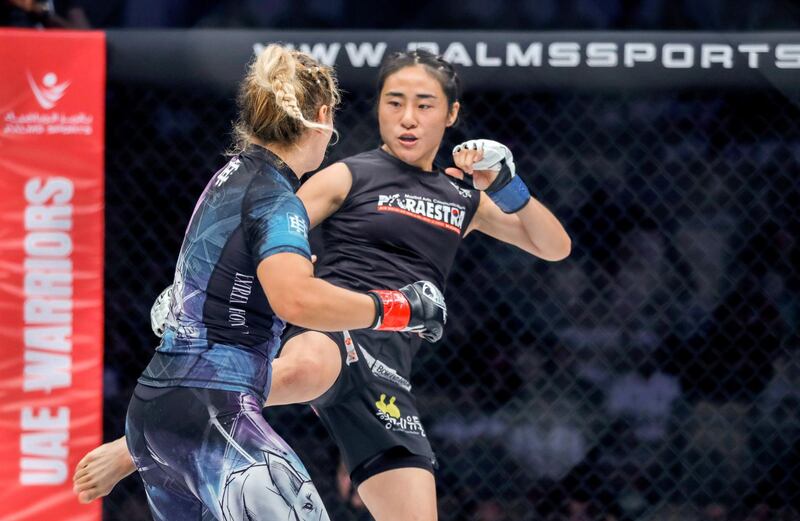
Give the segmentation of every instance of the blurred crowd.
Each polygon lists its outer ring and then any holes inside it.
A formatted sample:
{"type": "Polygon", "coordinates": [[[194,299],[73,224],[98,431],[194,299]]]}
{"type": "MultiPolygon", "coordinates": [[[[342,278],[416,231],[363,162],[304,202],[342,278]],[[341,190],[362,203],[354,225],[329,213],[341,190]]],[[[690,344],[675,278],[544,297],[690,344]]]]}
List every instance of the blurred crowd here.
{"type": "MultiPolygon", "coordinates": [[[[515,252],[474,242],[460,266],[458,294],[448,294],[453,319],[448,340],[458,349],[441,348],[424,367],[432,372],[421,381],[420,402],[430,405],[431,433],[438,440],[452,505],[467,505],[462,518],[489,521],[505,519],[703,521],[800,520],[800,211],[800,129],[790,122],[798,113],[798,97],[786,100],[750,93],[746,109],[742,96],[684,95],[616,97],[566,96],[515,104],[521,123],[498,131],[533,147],[520,161],[545,201],[554,205],[573,237],[573,255],[565,262],[531,268],[515,252]],[[499,284],[499,297],[482,306],[462,289],[492,280],[499,284]],[[459,374],[458,385],[439,387],[447,373],[459,374]],[[510,286],[533,292],[517,291],[504,295],[510,286]]],[[[493,110],[508,114],[511,108],[495,101],[493,110]]]]}
{"type": "Polygon", "coordinates": [[[791,0],[637,0],[503,0],[492,2],[477,0],[444,0],[432,1],[410,0],[382,5],[352,0],[6,0],[0,0],[0,25],[115,28],[178,28],[201,27],[248,28],[268,27],[275,28],[422,29],[553,30],[588,29],[621,30],[786,30],[800,28],[800,4],[791,0]]]}

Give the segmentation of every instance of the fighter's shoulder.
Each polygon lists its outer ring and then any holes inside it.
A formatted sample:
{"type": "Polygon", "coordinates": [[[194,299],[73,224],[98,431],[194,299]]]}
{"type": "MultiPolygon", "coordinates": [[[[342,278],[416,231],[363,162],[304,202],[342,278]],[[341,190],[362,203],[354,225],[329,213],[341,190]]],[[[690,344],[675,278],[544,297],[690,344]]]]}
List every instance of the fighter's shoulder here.
{"type": "Polygon", "coordinates": [[[340,162],[346,163],[357,162],[373,162],[380,159],[383,155],[379,148],[375,148],[363,152],[346,157],[340,160],[340,162]]]}
{"type": "Polygon", "coordinates": [[[384,153],[379,149],[376,148],[341,159],[339,162],[347,167],[353,175],[358,175],[359,171],[366,170],[373,172],[375,168],[381,166],[386,162],[384,153]]]}
{"type": "Polygon", "coordinates": [[[287,181],[283,180],[277,175],[254,175],[249,181],[248,185],[245,189],[242,203],[244,212],[249,213],[256,210],[260,214],[267,212],[271,209],[289,205],[302,205],[294,191],[287,181]]]}

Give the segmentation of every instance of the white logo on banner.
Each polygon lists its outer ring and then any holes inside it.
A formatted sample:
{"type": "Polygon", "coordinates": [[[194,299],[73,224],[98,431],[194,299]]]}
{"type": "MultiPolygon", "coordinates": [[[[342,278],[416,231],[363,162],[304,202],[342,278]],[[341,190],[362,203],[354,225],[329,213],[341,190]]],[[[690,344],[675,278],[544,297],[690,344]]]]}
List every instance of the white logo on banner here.
{"type": "Polygon", "coordinates": [[[54,108],[56,104],[64,95],[71,82],[67,81],[59,84],[57,75],[51,71],[47,73],[42,77],[41,85],[36,82],[29,71],[26,71],[29,84],[34,95],[39,104],[43,109],[48,110],[54,108]]]}
{"type": "Polygon", "coordinates": [[[28,69],[26,75],[30,89],[42,111],[37,110],[29,112],[19,113],[13,110],[0,114],[2,118],[2,135],[64,135],[87,136],[94,134],[94,116],[85,112],[67,113],[52,110],[64,96],[72,81],[60,81],[55,72],[47,72],[42,76],[41,81],[37,81],[28,69]]]}

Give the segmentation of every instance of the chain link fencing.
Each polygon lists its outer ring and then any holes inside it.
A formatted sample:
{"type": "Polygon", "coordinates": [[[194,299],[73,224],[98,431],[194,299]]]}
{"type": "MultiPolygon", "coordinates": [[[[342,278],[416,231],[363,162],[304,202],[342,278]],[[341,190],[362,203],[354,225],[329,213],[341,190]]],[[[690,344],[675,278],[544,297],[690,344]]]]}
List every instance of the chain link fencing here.
{"type": "MultiPolygon", "coordinates": [[[[448,133],[442,151],[465,139],[486,136],[509,144],[521,174],[536,195],[562,220],[573,239],[573,254],[564,262],[546,263],[477,233],[464,240],[446,289],[450,319],[444,341],[421,352],[413,376],[423,422],[439,459],[438,486],[441,520],[800,520],[800,360],[798,325],[800,246],[800,94],[773,90],[610,93],[508,93],[493,91],[490,85],[468,85],[460,125],[448,133]]],[[[160,89],[111,82],[107,103],[105,439],[121,436],[129,394],[157,342],[150,332],[148,314],[151,301],[171,280],[185,225],[208,178],[225,160],[234,112],[233,98],[195,90],[160,89]]],[[[310,408],[298,405],[267,410],[266,418],[304,460],[334,520],[369,519],[341,473],[336,449],[310,408]]],[[[379,145],[372,92],[349,92],[336,121],[342,139],[329,153],[329,162],[379,145]]],[[[125,479],[104,502],[104,519],[150,519],[138,476],[125,479]]]]}

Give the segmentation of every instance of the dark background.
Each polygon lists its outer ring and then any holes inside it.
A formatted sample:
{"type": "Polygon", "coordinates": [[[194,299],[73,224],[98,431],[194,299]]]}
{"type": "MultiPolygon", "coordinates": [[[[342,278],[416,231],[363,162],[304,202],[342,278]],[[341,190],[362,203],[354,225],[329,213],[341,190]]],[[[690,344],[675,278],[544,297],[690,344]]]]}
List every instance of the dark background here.
{"type": "MultiPolygon", "coordinates": [[[[800,520],[800,337],[798,333],[800,241],[800,92],[763,87],[590,92],[578,77],[579,90],[539,91],[532,76],[530,89],[500,90],[490,84],[467,84],[462,123],[447,135],[443,151],[466,138],[489,137],[508,143],[527,185],[561,218],[573,239],[573,255],[559,264],[538,261],[476,233],[465,240],[446,290],[451,319],[444,341],[421,352],[413,379],[424,422],[441,465],[438,475],[441,520],[672,520],[800,520]]],[[[184,227],[208,177],[225,161],[234,111],[232,96],[187,83],[173,88],[109,79],[107,102],[107,176],[105,438],[121,436],[130,391],[157,341],[149,332],[148,311],[153,298],[170,282],[184,227]]],[[[68,24],[78,25],[77,7],[91,26],[105,28],[208,27],[533,30],[568,29],[792,30],[799,25],[795,2],[541,1],[372,3],[370,9],[348,1],[163,1],[57,2],[68,24]]],[[[269,409],[267,418],[305,460],[334,520],[368,519],[337,474],[338,456],[323,427],[306,406],[269,409]]],[[[369,89],[350,89],[337,122],[342,141],[330,151],[329,162],[379,144],[369,89]]],[[[105,519],[150,519],[138,479],[127,478],[104,502],[105,519]]],[[[4,4],[3,23],[52,25],[4,4]]]]}
{"type": "MultiPolygon", "coordinates": [[[[800,359],[797,334],[800,122],[797,96],[771,90],[608,94],[503,93],[473,84],[464,99],[466,114],[460,127],[449,133],[443,151],[470,136],[492,136],[513,149],[519,171],[536,195],[563,220],[575,243],[570,259],[550,265],[478,234],[466,238],[446,289],[450,320],[445,340],[421,352],[413,379],[424,423],[439,458],[440,518],[444,520],[719,519],[798,519],[800,359]]],[[[209,175],[223,163],[233,111],[231,100],[191,91],[147,89],[111,83],[108,96],[106,437],[120,436],[129,392],[156,342],[146,326],[151,299],[170,282],[185,223],[209,175]]],[[[357,519],[361,514],[336,487],[337,452],[318,420],[307,407],[297,406],[267,411],[267,418],[306,461],[334,519],[357,519]]],[[[336,121],[343,139],[330,153],[329,161],[378,145],[369,92],[350,92],[336,121]]],[[[105,501],[108,519],[147,519],[137,479],[131,477],[105,501]]]]}
{"type": "MultiPolygon", "coordinates": [[[[500,0],[489,2],[478,0],[443,0],[435,1],[407,0],[399,2],[348,0],[55,0],[54,9],[67,18],[71,9],[81,9],[91,26],[102,28],[183,28],[198,27],[251,28],[410,29],[564,30],[577,29],[602,30],[788,30],[800,27],[800,5],[792,0],[500,0]]],[[[14,15],[15,24],[26,23],[14,15]]]]}

